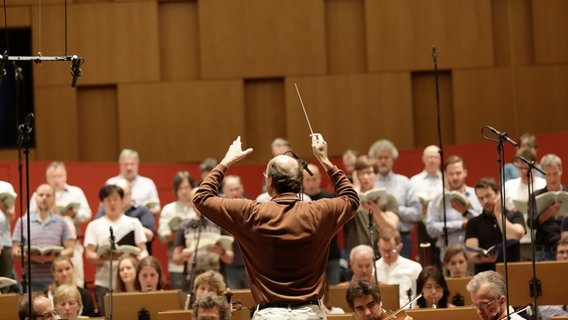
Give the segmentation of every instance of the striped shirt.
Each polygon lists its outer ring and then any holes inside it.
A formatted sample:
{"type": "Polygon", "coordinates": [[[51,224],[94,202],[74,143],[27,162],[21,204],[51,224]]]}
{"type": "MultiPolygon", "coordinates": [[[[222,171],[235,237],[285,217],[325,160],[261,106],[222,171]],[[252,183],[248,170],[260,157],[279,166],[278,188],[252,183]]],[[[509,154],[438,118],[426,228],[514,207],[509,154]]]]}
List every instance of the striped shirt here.
{"type": "MultiPolygon", "coordinates": [[[[30,245],[39,247],[54,246],[63,246],[64,241],[75,239],[72,231],[69,225],[63,218],[50,212],[50,218],[47,222],[43,223],[38,219],[36,213],[32,213],[30,217],[31,225],[30,233],[31,237],[30,245]]],[[[47,286],[54,280],[51,270],[51,263],[41,264],[31,261],[31,276],[32,286],[36,287],[47,286]]],[[[27,244],[26,238],[27,234],[27,217],[25,216],[18,220],[14,229],[12,240],[18,242],[27,244]],[[23,224],[24,236],[22,237],[22,232],[21,224],[23,220],[23,224]]],[[[24,270],[27,271],[27,264],[24,270]]]]}

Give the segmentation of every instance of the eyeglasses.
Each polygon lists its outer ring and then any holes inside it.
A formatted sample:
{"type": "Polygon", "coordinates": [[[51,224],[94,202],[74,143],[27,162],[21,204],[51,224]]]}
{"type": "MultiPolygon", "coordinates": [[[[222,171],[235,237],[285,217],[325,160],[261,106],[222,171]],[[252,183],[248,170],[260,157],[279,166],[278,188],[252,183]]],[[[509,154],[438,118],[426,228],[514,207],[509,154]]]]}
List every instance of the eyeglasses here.
{"type": "Polygon", "coordinates": [[[471,307],[475,310],[485,310],[492,304],[500,298],[496,298],[492,300],[491,301],[478,304],[472,304],[471,307]]]}
{"type": "Polygon", "coordinates": [[[41,315],[34,315],[33,319],[48,319],[57,318],[57,312],[54,310],[53,310],[41,315]]]}

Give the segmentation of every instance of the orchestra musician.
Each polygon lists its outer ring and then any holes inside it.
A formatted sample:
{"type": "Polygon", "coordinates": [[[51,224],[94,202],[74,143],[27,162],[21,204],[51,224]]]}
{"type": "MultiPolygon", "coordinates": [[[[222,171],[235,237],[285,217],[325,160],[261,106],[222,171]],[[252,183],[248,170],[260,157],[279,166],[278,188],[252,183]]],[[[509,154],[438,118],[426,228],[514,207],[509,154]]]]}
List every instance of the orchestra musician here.
{"type": "Polygon", "coordinates": [[[398,313],[398,310],[394,312],[386,310],[382,308],[382,301],[380,291],[376,283],[367,279],[362,278],[354,281],[350,283],[346,293],[346,300],[350,309],[356,314],[357,319],[374,320],[399,319],[404,320],[412,320],[412,318],[406,315],[404,312],[398,313]],[[395,317],[390,315],[395,314],[395,317]]]}
{"type": "MultiPolygon", "coordinates": [[[[503,318],[507,318],[507,309],[508,303],[505,295],[506,287],[503,277],[498,273],[494,271],[485,271],[475,275],[466,287],[471,296],[472,306],[476,311],[481,320],[498,320],[503,318]]],[[[517,314],[513,314],[514,310],[509,306],[510,320],[523,320],[524,318],[517,314]]]]}

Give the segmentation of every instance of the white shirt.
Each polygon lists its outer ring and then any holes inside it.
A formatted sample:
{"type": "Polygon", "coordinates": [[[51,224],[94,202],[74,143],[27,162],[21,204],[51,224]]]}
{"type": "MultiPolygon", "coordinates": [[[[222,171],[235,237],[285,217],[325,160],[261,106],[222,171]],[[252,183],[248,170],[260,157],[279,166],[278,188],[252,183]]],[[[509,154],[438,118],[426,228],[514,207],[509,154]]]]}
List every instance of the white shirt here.
{"type": "MultiPolygon", "coordinates": [[[[172,217],[178,215],[184,216],[186,220],[187,219],[192,219],[196,218],[196,213],[193,207],[189,206],[185,206],[181,201],[175,201],[164,206],[161,212],[159,220],[158,233],[159,237],[163,240],[168,236],[176,232],[171,230],[168,224],[168,220],[172,217]]],[[[182,273],[185,266],[175,264],[172,260],[173,246],[173,242],[168,244],[168,255],[169,259],[168,264],[168,272],[177,272],[182,273]]]]}
{"type": "MultiPolygon", "coordinates": [[[[10,221],[3,211],[0,211],[0,229],[1,245],[4,247],[12,247],[12,241],[10,229],[10,221]]],[[[15,193],[13,186],[9,183],[4,181],[0,181],[0,192],[8,192],[15,193]]]]}
{"type": "MultiPolygon", "coordinates": [[[[160,210],[160,202],[156,186],[152,179],[143,176],[137,175],[135,179],[130,182],[131,193],[134,204],[140,206],[146,206],[150,202],[155,202],[158,204],[154,207],[158,210],[160,210]]],[[[118,175],[120,176],[113,177],[107,180],[105,184],[116,184],[117,181],[121,179],[126,179],[122,175],[118,175]]]]}
{"type": "MultiPolygon", "coordinates": [[[[520,177],[518,178],[509,180],[505,182],[506,206],[509,210],[513,210],[514,208],[513,200],[520,200],[527,201],[528,197],[528,184],[522,182],[520,177]]],[[[539,177],[533,177],[533,191],[542,189],[546,187],[546,179],[539,177]]],[[[521,239],[519,243],[530,243],[532,229],[527,225],[527,231],[521,239]]],[[[529,214],[524,213],[523,215],[526,222],[529,214]]]]}
{"type": "Polygon", "coordinates": [[[428,174],[426,170],[421,171],[423,172],[417,174],[410,178],[410,182],[412,187],[416,194],[421,194],[425,195],[431,199],[435,196],[441,193],[442,189],[442,176],[440,171],[437,171],[434,176],[428,174]]]}
{"type": "MultiPolygon", "coordinates": [[[[79,234],[81,230],[80,225],[82,223],[90,220],[92,216],[92,212],[85,195],[81,188],[65,184],[63,189],[56,191],[55,194],[56,206],[65,206],[71,203],[79,203],[80,205],[76,212],[75,218],[71,218],[67,216],[65,217],[67,220],[72,222],[76,230],[77,234],[79,234]]],[[[37,204],[35,200],[37,194],[34,192],[30,200],[30,212],[37,212],[37,204]]]]}
{"type": "Polygon", "coordinates": [[[416,262],[398,255],[398,259],[389,266],[385,263],[383,258],[380,258],[376,263],[378,281],[390,284],[399,284],[399,307],[401,307],[410,301],[406,292],[410,289],[412,290],[411,298],[416,297],[416,280],[422,269],[422,266],[416,262]]]}
{"type": "MultiPolygon", "coordinates": [[[[138,219],[123,215],[116,221],[111,221],[106,216],[93,220],[87,226],[84,239],[84,246],[92,245],[96,246],[109,243],[110,233],[110,228],[111,226],[117,243],[125,236],[133,231],[134,233],[135,244],[146,243],[147,239],[144,232],[142,224],[138,219]]],[[[96,266],[95,285],[107,288],[109,287],[110,269],[110,262],[106,262],[96,266]]],[[[113,261],[113,286],[115,285],[114,280],[117,270],[118,261],[113,261]]]]}

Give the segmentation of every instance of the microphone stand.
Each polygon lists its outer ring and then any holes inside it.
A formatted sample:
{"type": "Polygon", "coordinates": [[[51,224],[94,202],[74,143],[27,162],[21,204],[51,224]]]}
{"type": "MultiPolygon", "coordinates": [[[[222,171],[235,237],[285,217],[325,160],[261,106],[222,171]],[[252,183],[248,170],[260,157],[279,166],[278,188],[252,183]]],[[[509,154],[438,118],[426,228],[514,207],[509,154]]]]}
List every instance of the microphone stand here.
{"type": "Polygon", "coordinates": [[[373,265],[375,282],[378,288],[379,283],[378,282],[378,278],[376,262],[377,262],[378,258],[374,236],[374,218],[372,213],[370,209],[368,212],[369,223],[368,226],[371,245],[371,246],[373,250],[373,265]]]}
{"type": "MultiPolygon", "coordinates": [[[[508,284],[508,268],[507,253],[508,249],[506,243],[507,243],[506,230],[506,196],[505,187],[504,164],[504,146],[503,142],[506,141],[510,143],[515,147],[517,143],[508,138],[506,131],[502,133],[489,126],[484,126],[481,130],[481,134],[484,139],[497,142],[497,161],[501,196],[500,198],[502,234],[502,254],[504,266],[504,278],[506,284],[505,289],[505,295],[508,303],[509,299],[508,284]],[[488,138],[484,133],[485,128],[497,135],[499,139],[488,138]]],[[[507,307],[507,313],[509,316],[509,311],[507,307]]]]}
{"type": "Polygon", "coordinates": [[[109,292],[109,307],[108,318],[106,319],[112,320],[113,316],[113,261],[113,255],[115,250],[116,250],[115,238],[112,227],[111,225],[109,228],[110,235],[109,240],[110,244],[109,249],[109,289],[108,294],[109,292]]]}
{"type": "MultiPolygon", "coordinates": [[[[536,166],[534,161],[530,161],[521,156],[515,156],[514,159],[518,159],[524,162],[528,167],[527,173],[528,191],[528,203],[529,221],[535,221],[536,211],[536,204],[534,192],[533,178],[533,169],[538,171],[544,175],[547,173],[536,166]]],[[[532,272],[533,278],[529,281],[530,289],[530,295],[534,300],[534,314],[536,319],[541,319],[538,308],[538,297],[542,295],[541,281],[536,276],[536,250],[534,242],[534,232],[532,229],[530,235],[531,236],[532,272]]]]}
{"type": "MultiPolygon", "coordinates": [[[[19,125],[18,128],[19,135],[18,140],[19,152],[19,167],[20,191],[22,187],[22,177],[20,149],[22,145],[24,146],[26,177],[26,203],[28,211],[26,215],[27,230],[26,237],[24,237],[23,222],[23,218],[24,212],[21,207],[20,213],[21,241],[20,246],[22,269],[22,290],[28,294],[28,301],[29,305],[28,314],[32,315],[31,263],[31,246],[30,242],[31,236],[31,222],[29,209],[30,205],[29,169],[29,146],[31,139],[30,135],[33,129],[33,122],[34,116],[31,112],[26,118],[25,123],[19,125]],[[27,264],[25,262],[24,247],[27,247],[27,264]],[[27,246],[23,244],[27,242],[27,246]],[[27,272],[25,268],[27,266],[27,272]]],[[[20,208],[22,202],[20,198],[20,208]]]]}
{"type": "MultiPolygon", "coordinates": [[[[437,129],[440,158],[443,164],[444,158],[441,128],[440,104],[439,99],[439,78],[437,60],[438,52],[437,54],[437,49],[434,45],[432,48],[432,57],[434,66],[436,97],[437,124],[437,129]]],[[[441,170],[442,186],[442,200],[443,220],[444,242],[444,248],[448,248],[448,232],[447,225],[446,202],[445,171],[444,169],[441,170]]]]}
{"type": "Polygon", "coordinates": [[[199,213],[200,217],[196,224],[190,224],[190,228],[197,229],[195,248],[191,264],[190,279],[187,299],[186,297],[185,309],[188,310],[195,300],[195,295],[193,291],[193,288],[195,280],[195,273],[197,262],[197,257],[199,249],[199,244],[201,236],[202,230],[207,224],[207,221],[203,215],[203,214],[199,213]]]}

